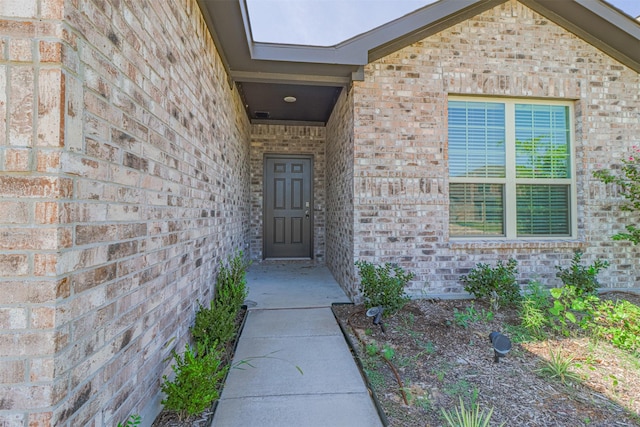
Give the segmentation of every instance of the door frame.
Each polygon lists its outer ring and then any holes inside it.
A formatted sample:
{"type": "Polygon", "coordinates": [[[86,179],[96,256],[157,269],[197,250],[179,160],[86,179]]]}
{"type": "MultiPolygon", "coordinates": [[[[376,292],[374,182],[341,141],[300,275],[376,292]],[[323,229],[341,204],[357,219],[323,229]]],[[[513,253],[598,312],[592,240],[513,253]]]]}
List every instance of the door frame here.
{"type": "Polygon", "coordinates": [[[263,153],[262,180],[263,181],[262,196],[262,259],[283,259],[287,260],[306,259],[314,259],[314,197],[315,193],[314,178],[315,167],[314,162],[314,154],[303,153],[299,154],[270,152],[272,153],[263,153]],[[295,159],[297,158],[310,160],[310,165],[309,182],[310,186],[309,229],[309,256],[299,257],[287,257],[283,258],[271,257],[267,257],[266,250],[266,221],[265,221],[267,209],[266,203],[267,181],[266,177],[267,159],[295,159]]]}

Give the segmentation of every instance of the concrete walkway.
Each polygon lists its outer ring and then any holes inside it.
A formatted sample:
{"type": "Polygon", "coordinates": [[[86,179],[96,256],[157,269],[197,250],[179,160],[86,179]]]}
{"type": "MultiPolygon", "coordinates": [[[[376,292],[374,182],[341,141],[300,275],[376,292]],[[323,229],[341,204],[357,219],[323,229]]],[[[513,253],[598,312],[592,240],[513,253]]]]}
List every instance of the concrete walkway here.
{"type": "Polygon", "coordinates": [[[217,427],[322,426],[368,427],[383,426],[360,373],[330,307],[332,303],[349,301],[326,267],[306,262],[270,262],[252,265],[247,273],[248,299],[249,310],[233,362],[234,366],[230,371],[214,416],[212,425],[217,427]]]}

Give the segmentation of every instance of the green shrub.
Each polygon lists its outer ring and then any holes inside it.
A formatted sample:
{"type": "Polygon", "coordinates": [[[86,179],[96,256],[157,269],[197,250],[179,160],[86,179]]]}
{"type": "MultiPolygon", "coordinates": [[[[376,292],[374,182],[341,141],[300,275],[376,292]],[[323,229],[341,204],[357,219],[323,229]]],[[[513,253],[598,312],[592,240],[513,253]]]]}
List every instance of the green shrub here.
{"type": "Polygon", "coordinates": [[[594,321],[592,330],[598,338],[609,340],[616,347],[635,353],[640,357],[640,307],[637,306],[625,300],[615,302],[608,300],[602,300],[593,312],[594,321]]]}
{"type": "Polygon", "coordinates": [[[215,342],[223,344],[230,342],[235,338],[236,328],[236,320],[239,311],[247,295],[246,284],[246,270],[249,264],[245,262],[241,252],[228,262],[228,266],[222,266],[217,277],[214,296],[208,308],[200,304],[195,317],[195,322],[191,330],[192,335],[196,343],[215,342]]]}
{"type": "Polygon", "coordinates": [[[526,330],[527,334],[537,339],[545,338],[544,330],[547,323],[547,313],[550,306],[550,293],[538,281],[531,281],[528,285],[521,302],[520,312],[521,326],[526,330]]]}
{"type": "Polygon", "coordinates": [[[222,344],[230,342],[235,338],[236,330],[236,321],[238,310],[233,307],[226,306],[213,300],[209,308],[200,305],[195,317],[195,322],[191,330],[193,338],[196,343],[217,342],[222,344]]]}
{"type": "Polygon", "coordinates": [[[548,324],[553,331],[564,336],[569,336],[578,332],[577,326],[584,330],[589,330],[593,325],[593,315],[595,308],[599,302],[599,298],[593,295],[578,292],[574,286],[568,285],[561,288],[555,288],[550,290],[552,300],[548,312],[548,324]]]}
{"type": "Polygon", "coordinates": [[[578,296],[584,293],[588,294],[595,295],[599,286],[597,278],[598,273],[609,266],[608,261],[597,260],[592,264],[588,266],[581,265],[582,252],[575,251],[570,268],[564,268],[560,266],[556,266],[557,271],[556,276],[561,279],[565,286],[571,286],[575,287],[578,296]]]}
{"type": "Polygon", "coordinates": [[[512,305],[520,301],[521,297],[519,287],[516,281],[517,269],[517,261],[511,257],[505,265],[502,261],[498,261],[497,265],[493,267],[483,263],[478,263],[471,271],[468,275],[462,276],[461,281],[463,282],[465,290],[479,299],[489,301],[496,299],[499,306],[507,306],[512,305]]]}
{"type": "Polygon", "coordinates": [[[236,256],[228,261],[228,266],[222,266],[216,280],[214,299],[218,301],[223,306],[236,307],[238,310],[242,305],[247,295],[246,284],[246,271],[249,265],[244,259],[242,252],[239,252],[236,256]]]}
{"type": "Polygon", "coordinates": [[[412,272],[407,273],[398,265],[387,263],[377,266],[365,261],[358,261],[354,264],[359,268],[361,283],[359,288],[364,297],[365,305],[368,308],[380,306],[384,308],[386,314],[392,314],[399,310],[408,302],[409,298],[405,292],[405,287],[414,276],[412,272]]]}
{"type": "Polygon", "coordinates": [[[234,258],[229,259],[228,266],[222,266],[216,280],[213,297],[208,308],[200,304],[191,331],[197,351],[187,345],[182,356],[173,350],[174,364],[172,368],[175,373],[175,379],[170,381],[163,375],[162,391],[167,395],[162,402],[167,410],[177,412],[180,418],[201,413],[219,398],[219,387],[229,368],[228,364],[231,354],[226,354],[229,344],[234,340],[237,329],[236,319],[247,294],[246,285],[246,269],[249,265],[244,260],[243,253],[239,252],[234,258]]]}
{"type": "Polygon", "coordinates": [[[537,305],[533,299],[526,298],[522,301],[520,314],[521,320],[521,325],[529,334],[535,338],[545,338],[544,327],[547,322],[545,311],[537,305]]]}
{"type": "Polygon", "coordinates": [[[162,403],[167,410],[178,413],[180,419],[203,412],[219,397],[219,388],[229,368],[228,366],[222,366],[222,357],[217,348],[217,343],[210,344],[197,344],[197,353],[186,344],[185,351],[182,356],[174,350],[172,354],[175,362],[172,368],[175,373],[175,379],[170,382],[167,376],[163,376],[164,381],[161,387],[162,391],[166,396],[162,403]]]}

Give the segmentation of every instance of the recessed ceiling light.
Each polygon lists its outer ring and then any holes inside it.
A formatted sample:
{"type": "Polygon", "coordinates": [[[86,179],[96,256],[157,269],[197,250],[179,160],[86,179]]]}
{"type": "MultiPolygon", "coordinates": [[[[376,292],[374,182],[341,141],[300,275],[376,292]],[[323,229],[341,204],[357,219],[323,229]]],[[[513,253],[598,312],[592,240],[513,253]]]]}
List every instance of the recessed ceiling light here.
{"type": "Polygon", "coordinates": [[[284,96],[284,101],[288,103],[293,103],[297,101],[297,98],[293,96],[286,96],[285,98],[284,96]]]}

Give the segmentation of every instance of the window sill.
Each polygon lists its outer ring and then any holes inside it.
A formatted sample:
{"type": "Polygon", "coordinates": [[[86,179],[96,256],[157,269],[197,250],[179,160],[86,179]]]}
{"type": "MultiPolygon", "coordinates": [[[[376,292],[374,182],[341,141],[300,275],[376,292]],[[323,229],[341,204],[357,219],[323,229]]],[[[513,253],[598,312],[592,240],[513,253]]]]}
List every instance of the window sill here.
{"type": "Polygon", "coordinates": [[[499,240],[477,239],[464,239],[461,238],[449,241],[449,248],[453,250],[478,249],[570,249],[575,250],[580,249],[584,249],[588,246],[585,241],[572,238],[558,239],[551,239],[539,240],[533,239],[527,240],[523,239],[519,240],[499,240]]]}

